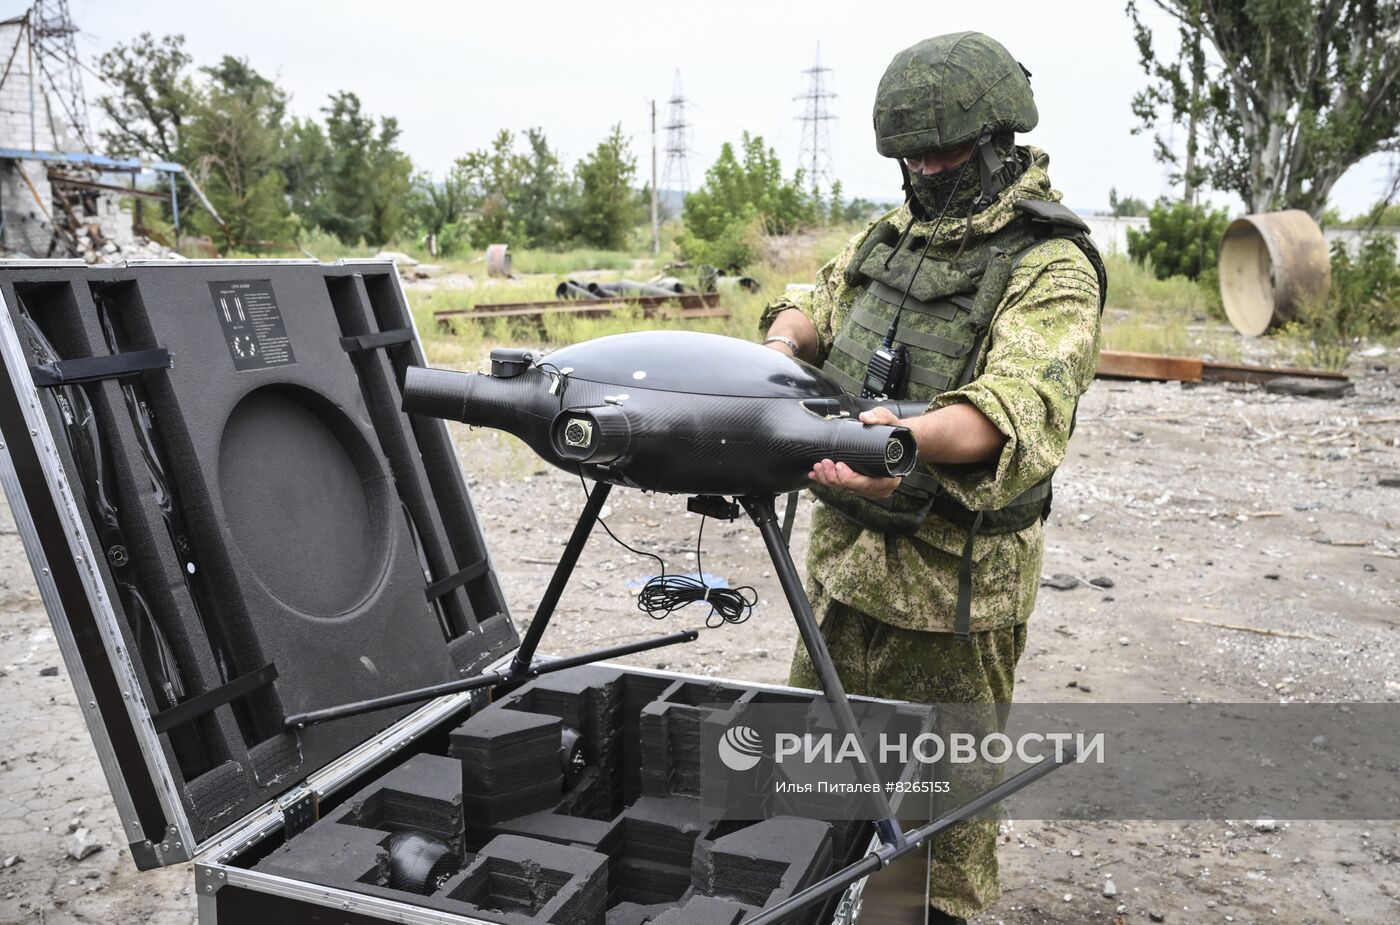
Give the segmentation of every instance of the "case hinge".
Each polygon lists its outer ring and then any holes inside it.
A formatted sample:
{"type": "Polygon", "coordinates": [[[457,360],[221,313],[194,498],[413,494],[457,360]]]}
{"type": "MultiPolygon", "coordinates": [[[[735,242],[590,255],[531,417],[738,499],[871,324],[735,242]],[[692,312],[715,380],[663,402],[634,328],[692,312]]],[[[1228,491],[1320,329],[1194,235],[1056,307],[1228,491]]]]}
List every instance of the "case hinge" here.
{"type": "Polygon", "coordinates": [[[318,796],[316,792],[303,784],[277,798],[278,807],[282,811],[285,838],[290,838],[300,833],[317,820],[319,814],[318,796]]]}
{"type": "Polygon", "coordinates": [[[852,887],[842,897],[833,916],[832,925],[856,925],[862,909],[863,901],[862,892],[852,887]]]}

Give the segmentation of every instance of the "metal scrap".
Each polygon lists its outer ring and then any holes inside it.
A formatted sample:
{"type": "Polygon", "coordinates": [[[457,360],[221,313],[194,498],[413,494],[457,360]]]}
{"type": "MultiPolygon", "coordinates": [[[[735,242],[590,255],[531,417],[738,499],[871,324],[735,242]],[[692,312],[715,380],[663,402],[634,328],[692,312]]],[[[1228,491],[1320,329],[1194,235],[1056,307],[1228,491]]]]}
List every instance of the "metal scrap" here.
{"type": "Polygon", "coordinates": [[[531,320],[541,324],[545,316],[570,315],[585,317],[604,317],[620,309],[639,307],[645,318],[670,317],[685,320],[710,318],[727,319],[730,313],[719,306],[719,298],[717,293],[671,294],[663,295],[617,296],[566,301],[543,301],[481,304],[469,309],[441,310],[434,312],[434,319],[441,330],[450,331],[454,322],[465,320],[477,321],[504,318],[531,320]]]}
{"type": "Polygon", "coordinates": [[[1222,362],[1197,358],[1121,351],[1104,350],[1100,353],[1096,378],[1150,381],[1175,381],[1186,382],[1217,381],[1260,383],[1287,378],[1326,380],[1345,382],[1349,381],[1345,374],[1337,371],[1290,367],[1271,367],[1248,364],[1222,362]]]}

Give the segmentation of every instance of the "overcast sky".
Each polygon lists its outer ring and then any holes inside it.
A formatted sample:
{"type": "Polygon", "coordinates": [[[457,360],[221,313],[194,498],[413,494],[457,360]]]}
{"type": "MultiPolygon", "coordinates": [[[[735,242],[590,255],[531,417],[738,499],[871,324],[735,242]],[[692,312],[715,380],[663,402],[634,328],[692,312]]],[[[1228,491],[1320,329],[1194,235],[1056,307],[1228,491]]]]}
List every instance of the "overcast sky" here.
{"type": "MultiPolygon", "coordinates": [[[[1084,211],[1107,207],[1110,188],[1149,199],[1168,192],[1166,171],[1152,159],[1149,136],[1132,134],[1131,95],[1144,84],[1122,0],[856,3],[660,3],[500,2],[481,3],[260,0],[178,4],[148,0],[69,0],[84,57],[92,61],[106,48],[144,32],[183,34],[197,64],[210,64],[226,53],[244,58],[291,93],[293,111],[315,115],[329,93],[342,89],[356,91],[368,112],[397,116],[403,131],[401,144],[417,165],[440,175],[461,152],[486,145],[498,129],[540,126],[569,163],[596,144],[615,121],[632,137],[643,180],[650,171],[650,99],[656,98],[661,125],[677,70],[690,106],[690,185],[697,184],[725,141],[737,140],[743,129],[762,135],[790,171],[801,148],[799,95],[820,43],[821,63],[829,68],[832,161],[847,194],[889,200],[898,196],[898,170],[875,153],[870,115],[876,83],[894,52],[929,35],[972,28],[996,36],[1031,72],[1042,120],[1025,139],[1051,153],[1051,176],[1069,204],[1084,211]]],[[[1389,161],[1374,157],[1353,169],[1334,189],[1333,200],[1347,215],[1364,209],[1383,189],[1389,161]]],[[[27,3],[0,0],[5,16],[24,11],[27,3]]],[[[1156,15],[1164,39],[1175,35],[1164,15],[1156,15]]],[[[1234,212],[1238,201],[1217,197],[1234,212]]]]}

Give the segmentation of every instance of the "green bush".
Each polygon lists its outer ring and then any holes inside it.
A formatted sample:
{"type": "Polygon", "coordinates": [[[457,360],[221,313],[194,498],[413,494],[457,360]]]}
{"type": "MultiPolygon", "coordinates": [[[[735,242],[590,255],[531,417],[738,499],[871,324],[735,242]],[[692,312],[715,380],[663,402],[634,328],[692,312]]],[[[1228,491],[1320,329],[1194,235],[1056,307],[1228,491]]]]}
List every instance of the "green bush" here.
{"type": "Polygon", "coordinates": [[[1298,305],[1296,319],[1279,332],[1280,339],[1292,352],[1297,362],[1307,365],[1333,369],[1342,369],[1355,348],[1363,339],[1389,337],[1400,331],[1400,269],[1396,263],[1395,238],[1386,232],[1363,237],[1354,254],[1340,241],[1334,241],[1331,250],[1331,286],[1327,297],[1298,305]]]}
{"type": "Polygon", "coordinates": [[[1145,231],[1128,228],[1128,253],[1134,260],[1151,264],[1159,279],[1180,275],[1195,280],[1204,272],[1216,268],[1219,245],[1229,220],[1226,211],[1192,205],[1183,200],[1172,201],[1158,200],[1148,212],[1148,225],[1145,231]]]}
{"type": "Polygon", "coordinates": [[[1357,337],[1380,337],[1392,335],[1400,331],[1400,268],[1397,264],[1396,239],[1386,232],[1363,237],[1354,258],[1340,241],[1334,242],[1331,253],[1332,284],[1328,300],[1331,310],[1329,314],[1338,329],[1357,337]]]}
{"type": "Polygon", "coordinates": [[[785,179],[775,151],[764,144],[763,138],[743,133],[740,158],[731,144],[725,143],[716,162],[707,171],[703,186],[685,196],[684,231],[676,241],[683,257],[694,262],[702,262],[738,270],[758,258],[750,243],[755,233],[788,234],[824,220],[826,207],[816,194],[805,189],[800,169],[791,179],[785,179]]]}
{"type": "Polygon", "coordinates": [[[689,228],[682,232],[677,243],[683,256],[689,261],[721,268],[728,271],[737,271],[751,265],[759,254],[755,245],[763,230],[759,218],[751,215],[746,222],[738,219],[720,228],[713,239],[702,239],[690,232],[689,228]]]}

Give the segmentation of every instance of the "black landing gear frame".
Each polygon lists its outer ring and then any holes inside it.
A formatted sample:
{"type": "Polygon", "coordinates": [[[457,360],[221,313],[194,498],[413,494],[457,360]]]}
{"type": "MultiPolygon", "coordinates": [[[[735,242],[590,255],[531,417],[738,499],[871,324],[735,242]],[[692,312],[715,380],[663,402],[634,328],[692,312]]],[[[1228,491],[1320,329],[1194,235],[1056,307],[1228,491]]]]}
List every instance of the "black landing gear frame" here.
{"type": "MultiPolygon", "coordinates": [[[[456,681],[288,716],[284,726],[289,730],[454,693],[523,682],[547,673],[698,639],[698,631],[690,630],[535,664],[533,657],[612,487],[610,483],[598,482],[593,488],[513,660],[506,669],[456,681]]],[[[763,925],[822,901],[909,852],[948,827],[973,816],[1073,760],[1073,751],[1065,750],[1057,761],[1044,761],[1012,777],[932,822],[906,832],[895,818],[873,763],[863,759],[856,764],[861,783],[869,786],[883,807],[882,818],[874,822],[880,845],[865,857],[748,921],[745,925],[763,925]]],[[[736,499],[760,532],[840,733],[860,743],[858,726],[787,545],[772,495],[744,496],[736,499]]],[[[729,504],[721,499],[704,498],[710,508],[729,504]]]]}

